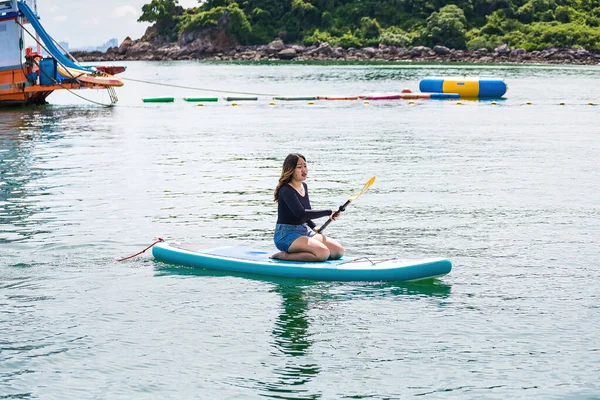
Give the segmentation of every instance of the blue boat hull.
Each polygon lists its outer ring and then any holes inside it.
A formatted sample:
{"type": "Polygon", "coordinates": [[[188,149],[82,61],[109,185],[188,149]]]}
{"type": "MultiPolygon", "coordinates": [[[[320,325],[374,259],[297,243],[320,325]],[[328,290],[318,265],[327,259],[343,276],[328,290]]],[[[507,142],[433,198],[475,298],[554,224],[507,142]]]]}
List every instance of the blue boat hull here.
{"type": "Polygon", "coordinates": [[[197,246],[170,242],[162,242],[152,248],[153,255],[157,260],[178,265],[215,270],[283,277],[331,281],[414,281],[433,278],[445,275],[451,271],[452,265],[448,259],[436,258],[417,260],[402,260],[396,259],[376,261],[364,258],[349,258],[345,257],[339,260],[320,262],[295,262],[269,259],[270,252],[236,246],[228,246],[202,250],[198,250],[197,246]]]}

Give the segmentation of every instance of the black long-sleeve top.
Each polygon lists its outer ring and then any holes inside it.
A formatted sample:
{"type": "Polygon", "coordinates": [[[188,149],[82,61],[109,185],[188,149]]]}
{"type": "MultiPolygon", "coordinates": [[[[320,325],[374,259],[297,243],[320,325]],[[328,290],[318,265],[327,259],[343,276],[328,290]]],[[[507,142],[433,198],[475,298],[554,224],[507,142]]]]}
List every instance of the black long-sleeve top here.
{"type": "Polygon", "coordinates": [[[282,224],[299,225],[306,223],[311,229],[316,226],[311,220],[331,215],[332,210],[311,210],[308,189],[306,183],[302,182],[305,192],[305,196],[301,196],[294,188],[289,185],[284,185],[279,189],[278,200],[278,216],[277,223],[282,224]]]}

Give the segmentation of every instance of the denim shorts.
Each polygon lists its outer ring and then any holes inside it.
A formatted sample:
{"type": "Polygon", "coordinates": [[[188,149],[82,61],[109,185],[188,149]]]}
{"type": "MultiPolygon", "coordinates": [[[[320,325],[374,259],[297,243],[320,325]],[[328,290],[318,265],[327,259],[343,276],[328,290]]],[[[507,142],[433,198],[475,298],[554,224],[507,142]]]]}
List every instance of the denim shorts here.
{"type": "Polygon", "coordinates": [[[288,252],[289,248],[296,239],[303,236],[313,237],[316,233],[310,228],[305,224],[300,225],[280,224],[276,224],[274,235],[274,241],[277,248],[281,251],[288,252]]]}

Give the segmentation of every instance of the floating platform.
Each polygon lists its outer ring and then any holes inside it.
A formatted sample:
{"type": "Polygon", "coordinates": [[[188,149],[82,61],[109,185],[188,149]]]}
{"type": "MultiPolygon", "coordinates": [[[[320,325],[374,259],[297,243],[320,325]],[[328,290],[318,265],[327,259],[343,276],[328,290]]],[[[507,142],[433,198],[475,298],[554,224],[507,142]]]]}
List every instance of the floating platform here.
{"type": "Polygon", "coordinates": [[[437,93],[457,93],[463,98],[500,98],[505,94],[508,88],[506,83],[501,79],[486,79],[470,77],[433,77],[422,79],[419,85],[420,92],[437,93]]]}
{"type": "Polygon", "coordinates": [[[399,100],[397,99],[405,100],[428,99],[448,100],[452,100],[459,99],[460,95],[456,93],[416,93],[405,92],[399,93],[371,94],[358,96],[362,99],[369,100],[399,100]]]}

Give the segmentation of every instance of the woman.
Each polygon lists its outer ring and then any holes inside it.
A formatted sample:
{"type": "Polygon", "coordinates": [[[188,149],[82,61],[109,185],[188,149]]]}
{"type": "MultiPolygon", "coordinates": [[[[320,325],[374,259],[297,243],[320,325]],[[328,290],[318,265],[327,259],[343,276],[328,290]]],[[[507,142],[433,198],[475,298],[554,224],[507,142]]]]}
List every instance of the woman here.
{"type": "Polygon", "coordinates": [[[275,200],[278,204],[278,217],[274,237],[275,246],[281,251],[271,256],[271,258],[293,261],[324,261],[328,259],[340,259],[345,251],[340,244],[322,234],[317,233],[316,224],[310,220],[328,216],[332,220],[336,220],[339,213],[328,210],[311,210],[307,186],[305,182],[307,175],[307,164],[304,156],[297,153],[290,153],[284,161],[282,171],[274,196],[275,200]]]}

